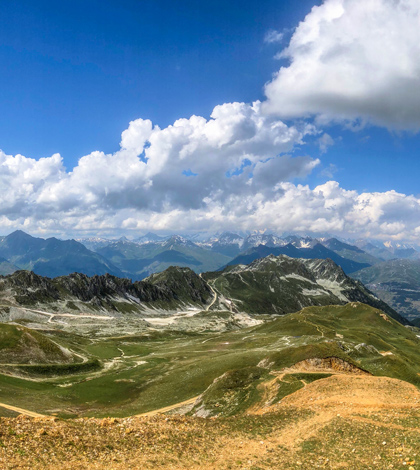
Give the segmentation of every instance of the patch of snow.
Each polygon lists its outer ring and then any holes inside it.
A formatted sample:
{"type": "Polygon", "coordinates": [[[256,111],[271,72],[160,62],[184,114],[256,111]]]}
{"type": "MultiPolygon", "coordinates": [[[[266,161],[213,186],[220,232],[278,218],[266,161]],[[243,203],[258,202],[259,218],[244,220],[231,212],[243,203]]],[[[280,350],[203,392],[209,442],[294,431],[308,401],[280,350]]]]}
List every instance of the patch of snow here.
{"type": "Polygon", "coordinates": [[[287,278],[291,278],[306,282],[308,282],[312,284],[316,285],[316,283],[309,279],[299,275],[295,274],[288,274],[283,277],[287,278]]]}
{"type": "Polygon", "coordinates": [[[345,297],[343,293],[342,294],[342,289],[339,283],[332,281],[324,279],[319,279],[318,282],[321,286],[331,292],[337,297],[341,300],[345,302],[349,302],[349,299],[345,297]]]}
{"type": "Polygon", "coordinates": [[[307,289],[303,288],[301,292],[302,292],[303,295],[308,296],[322,296],[329,295],[328,291],[317,289],[310,290],[312,289],[307,289]]]}

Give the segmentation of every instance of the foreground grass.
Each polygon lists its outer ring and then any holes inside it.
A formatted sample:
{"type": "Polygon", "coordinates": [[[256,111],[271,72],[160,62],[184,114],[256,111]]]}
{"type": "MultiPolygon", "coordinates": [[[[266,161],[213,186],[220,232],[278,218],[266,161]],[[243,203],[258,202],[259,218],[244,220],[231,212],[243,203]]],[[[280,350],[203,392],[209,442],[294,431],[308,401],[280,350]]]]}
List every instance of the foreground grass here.
{"type": "Polygon", "coordinates": [[[203,419],[182,417],[166,417],[115,419],[82,419],[66,421],[46,419],[16,418],[0,418],[0,467],[6,469],[18,468],[23,469],[139,469],[245,469],[252,470],[285,469],[339,468],[362,469],[419,468],[420,433],[411,426],[413,419],[418,420],[418,412],[389,409],[376,411],[366,423],[356,414],[342,417],[334,416],[317,428],[304,427],[316,418],[316,411],[291,407],[260,416],[244,416],[233,418],[203,419]],[[292,440],[286,438],[297,429],[302,429],[299,437],[292,440]],[[400,425],[401,421],[407,419],[410,425],[400,425]],[[394,420],[399,423],[397,430],[392,425],[394,420]]]}

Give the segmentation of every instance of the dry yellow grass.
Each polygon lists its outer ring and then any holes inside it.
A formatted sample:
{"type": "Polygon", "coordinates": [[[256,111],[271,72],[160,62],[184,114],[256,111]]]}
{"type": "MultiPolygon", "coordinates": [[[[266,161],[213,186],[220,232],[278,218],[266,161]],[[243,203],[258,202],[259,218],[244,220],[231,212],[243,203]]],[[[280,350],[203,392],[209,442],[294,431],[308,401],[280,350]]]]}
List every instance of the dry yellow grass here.
{"type": "Polygon", "coordinates": [[[157,469],[246,469],[251,470],[274,469],[305,469],[322,468],[375,469],[420,468],[420,391],[410,384],[385,377],[337,375],[311,383],[271,407],[266,407],[257,415],[245,415],[232,418],[204,419],[179,416],[160,416],[120,419],[82,419],[65,421],[48,418],[1,418],[0,423],[0,468],[5,469],[157,469]]]}

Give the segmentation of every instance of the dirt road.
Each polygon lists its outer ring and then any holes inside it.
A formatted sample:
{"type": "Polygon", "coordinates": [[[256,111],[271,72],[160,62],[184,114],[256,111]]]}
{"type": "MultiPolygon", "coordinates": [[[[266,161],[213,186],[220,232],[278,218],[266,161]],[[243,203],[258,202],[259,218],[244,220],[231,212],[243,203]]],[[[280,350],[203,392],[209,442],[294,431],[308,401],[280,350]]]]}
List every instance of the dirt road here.
{"type": "MultiPolygon", "coordinates": [[[[213,288],[209,282],[207,282],[207,284],[211,290],[214,296],[212,301],[205,309],[207,312],[211,308],[216,301],[217,299],[217,294],[215,290],[213,288]]],[[[200,272],[199,277],[202,277],[202,273],[201,274],[200,272]]]]}

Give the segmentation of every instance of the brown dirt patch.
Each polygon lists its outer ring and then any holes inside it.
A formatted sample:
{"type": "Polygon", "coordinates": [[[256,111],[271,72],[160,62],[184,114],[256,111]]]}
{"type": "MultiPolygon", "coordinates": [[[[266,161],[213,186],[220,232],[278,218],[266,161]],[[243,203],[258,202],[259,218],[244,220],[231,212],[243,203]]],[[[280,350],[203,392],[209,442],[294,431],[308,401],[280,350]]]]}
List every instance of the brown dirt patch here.
{"type": "Polygon", "coordinates": [[[392,408],[420,406],[420,391],[413,385],[399,380],[386,377],[360,376],[336,375],[316,381],[308,385],[304,388],[286,397],[282,401],[282,406],[333,406],[337,408],[358,408],[366,406],[376,408],[392,407],[392,408]]]}

